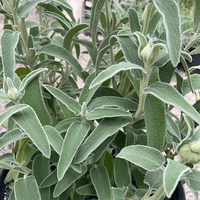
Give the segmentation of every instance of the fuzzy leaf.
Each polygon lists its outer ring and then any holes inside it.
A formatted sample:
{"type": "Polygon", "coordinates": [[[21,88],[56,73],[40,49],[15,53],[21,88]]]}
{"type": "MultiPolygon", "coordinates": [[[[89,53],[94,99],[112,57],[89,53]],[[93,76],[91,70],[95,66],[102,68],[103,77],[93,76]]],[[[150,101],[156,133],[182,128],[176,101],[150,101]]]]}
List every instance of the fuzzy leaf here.
{"type": "Polygon", "coordinates": [[[58,154],[60,155],[63,142],[63,139],[59,133],[54,127],[47,125],[43,127],[45,128],[44,129],[47,135],[47,137],[51,145],[58,154]]]}
{"type": "Polygon", "coordinates": [[[8,96],[7,94],[2,91],[0,91],[0,99],[2,100],[11,101],[11,100],[8,96]]]}
{"type": "Polygon", "coordinates": [[[22,139],[26,138],[27,136],[23,134],[21,130],[19,128],[15,128],[17,129],[14,129],[10,131],[9,131],[6,133],[1,137],[0,138],[0,150],[14,142],[15,142],[22,139]]]}
{"type": "Polygon", "coordinates": [[[123,192],[121,188],[114,188],[112,187],[113,200],[125,200],[125,196],[124,198],[123,192]]]}
{"type": "Polygon", "coordinates": [[[103,8],[105,1],[106,0],[95,0],[93,4],[92,11],[91,19],[90,20],[90,24],[91,34],[92,38],[93,46],[95,46],[96,40],[96,35],[99,21],[102,8],[103,8]]]}
{"type": "Polygon", "coordinates": [[[92,82],[90,86],[90,89],[98,85],[103,83],[105,81],[111,78],[116,74],[121,71],[134,70],[140,70],[144,73],[146,73],[146,72],[143,67],[142,67],[138,65],[126,62],[121,62],[121,63],[113,65],[108,68],[100,73],[98,75],[92,82]]]}
{"type": "Polygon", "coordinates": [[[179,11],[178,6],[175,0],[167,0],[169,1],[161,0],[153,0],[153,2],[159,13],[162,15],[164,24],[166,31],[167,39],[167,43],[169,51],[170,58],[173,65],[174,66],[176,66],[178,64],[180,56],[181,46],[181,24],[179,11]]]}
{"type": "Polygon", "coordinates": [[[12,116],[14,120],[26,133],[39,150],[42,152],[45,157],[49,158],[50,156],[51,151],[50,150],[50,146],[47,137],[46,133],[43,128],[35,112],[31,107],[28,107],[24,109],[17,113],[12,116]]]}
{"type": "Polygon", "coordinates": [[[130,146],[124,147],[121,151],[116,157],[124,159],[129,161],[130,162],[143,168],[150,171],[154,171],[162,167],[165,161],[164,157],[161,153],[160,151],[151,147],[139,145],[132,145],[130,146]]]}
{"type": "Polygon", "coordinates": [[[58,174],[58,179],[61,180],[68,169],[79,147],[83,141],[87,134],[90,129],[90,128],[89,124],[78,122],[74,122],[68,129],[64,139],[62,147],[61,152],[60,158],[58,162],[58,171],[57,176],[58,174]]]}
{"type": "Polygon", "coordinates": [[[90,84],[91,84],[95,77],[95,73],[91,73],[93,74],[90,74],[87,78],[81,93],[79,99],[79,103],[82,104],[84,102],[86,102],[87,105],[88,103],[92,98],[97,89],[100,87],[100,84],[96,86],[91,89],[89,89],[90,84]]]}
{"type": "Polygon", "coordinates": [[[64,179],[62,179],[56,184],[53,195],[54,197],[54,198],[60,195],[61,194],[67,189],[78,179],[86,173],[87,169],[86,165],[82,165],[82,173],[78,173],[74,170],[71,168],[68,169],[65,174],[63,178],[64,179]]]}
{"type": "Polygon", "coordinates": [[[186,173],[186,172],[190,172],[191,170],[190,168],[178,162],[174,161],[170,159],[167,159],[168,163],[164,171],[163,178],[163,185],[165,193],[166,194],[168,198],[170,198],[176,187],[182,175],[186,173]]]}
{"type": "Polygon", "coordinates": [[[32,1],[34,0],[30,0],[28,1],[27,1],[21,5],[18,9],[17,13],[20,19],[21,18],[27,18],[32,10],[36,7],[38,3],[45,2],[48,0],[36,0],[32,1]]]}
{"type": "Polygon", "coordinates": [[[140,23],[138,13],[133,9],[129,9],[128,13],[129,17],[129,21],[131,32],[134,33],[136,31],[140,31],[141,27],[140,28],[140,23]]]}
{"type": "Polygon", "coordinates": [[[17,45],[19,38],[20,32],[13,32],[10,30],[6,30],[8,29],[4,30],[2,35],[1,38],[1,50],[2,58],[3,70],[6,78],[7,77],[9,77],[13,82],[15,70],[15,49],[17,45]]]}
{"type": "Polygon", "coordinates": [[[42,68],[44,69],[38,69],[31,72],[23,79],[20,85],[19,90],[19,91],[23,91],[28,84],[37,76],[41,73],[48,70],[47,68],[42,68]]]}
{"type": "Polygon", "coordinates": [[[76,189],[76,192],[81,195],[96,195],[96,192],[94,187],[93,184],[88,184],[83,186],[82,186],[76,189]]]}
{"type": "Polygon", "coordinates": [[[101,97],[93,99],[88,105],[88,110],[90,111],[96,109],[94,108],[103,107],[117,107],[125,109],[125,110],[136,111],[138,107],[137,103],[135,103],[135,102],[125,98],[117,97],[107,96],[105,97],[101,97]]]}
{"type": "Polygon", "coordinates": [[[119,186],[119,188],[128,187],[130,185],[131,181],[129,166],[127,161],[123,159],[119,158],[115,158],[114,165],[114,176],[115,182],[118,188],[119,186]]]}
{"type": "Polygon", "coordinates": [[[190,189],[197,192],[200,191],[200,172],[194,169],[191,170],[193,171],[185,175],[185,180],[187,184],[190,189]]]}
{"type": "Polygon", "coordinates": [[[172,105],[176,107],[187,114],[189,116],[195,121],[199,124],[200,124],[200,116],[198,112],[194,109],[194,107],[189,104],[184,98],[175,88],[170,85],[166,83],[161,82],[157,82],[147,87],[149,88],[144,89],[144,93],[152,94],[164,102],[172,105]]]}
{"type": "Polygon", "coordinates": [[[23,104],[18,104],[20,105],[16,105],[11,108],[5,112],[0,115],[0,125],[1,125],[14,114],[23,110],[24,109],[28,108],[30,106],[23,104]]]}
{"type": "Polygon", "coordinates": [[[49,174],[46,178],[45,177],[41,183],[40,182],[39,188],[44,188],[54,185],[56,183],[57,183],[58,180],[57,175],[57,169],[54,170],[54,171],[49,174]]]}
{"type": "Polygon", "coordinates": [[[60,101],[66,106],[67,106],[69,110],[73,112],[74,114],[78,115],[81,111],[81,105],[74,99],[66,94],[60,90],[49,85],[44,85],[44,86],[54,97],[60,101]]]}
{"type": "Polygon", "coordinates": [[[34,199],[41,200],[41,197],[39,191],[38,186],[34,177],[35,176],[28,176],[26,177],[17,179],[17,180],[14,185],[14,189],[15,199],[18,200],[32,200],[34,199]]]}
{"type": "Polygon", "coordinates": [[[101,165],[94,167],[90,170],[90,174],[91,180],[94,186],[97,193],[97,195],[99,198],[99,200],[111,200],[112,198],[111,187],[107,171],[105,167],[101,165]]]}
{"type": "Polygon", "coordinates": [[[86,118],[86,119],[91,120],[99,119],[104,118],[120,117],[121,116],[130,116],[131,118],[131,114],[130,113],[125,111],[121,109],[115,108],[97,108],[93,110],[89,112],[89,113],[86,118]]]}
{"type": "Polygon", "coordinates": [[[149,25],[147,31],[147,35],[148,33],[151,37],[153,35],[157,27],[159,20],[160,22],[161,15],[157,12],[156,12],[151,19],[149,23],[149,25]]]}
{"type": "Polygon", "coordinates": [[[72,54],[67,51],[67,50],[60,46],[53,44],[48,44],[41,48],[38,54],[44,53],[45,54],[62,59],[69,63],[69,64],[75,72],[81,79],[85,80],[86,78],[85,72],[81,71],[83,70],[81,66],[78,61],[74,58],[72,54]]]}
{"type": "Polygon", "coordinates": [[[85,141],[80,147],[75,157],[75,163],[79,163],[85,160],[100,144],[110,136],[111,136],[115,133],[120,129],[133,121],[132,120],[130,117],[117,117],[115,118],[106,118],[101,121],[97,127],[89,136],[85,141]],[[112,123],[112,127],[111,125],[112,123]]]}
{"type": "Polygon", "coordinates": [[[79,24],[75,26],[68,31],[64,38],[63,45],[64,48],[68,51],[70,51],[71,45],[72,40],[75,35],[79,33],[79,31],[84,30],[82,29],[88,28],[88,25],[86,24],[79,24]]]}

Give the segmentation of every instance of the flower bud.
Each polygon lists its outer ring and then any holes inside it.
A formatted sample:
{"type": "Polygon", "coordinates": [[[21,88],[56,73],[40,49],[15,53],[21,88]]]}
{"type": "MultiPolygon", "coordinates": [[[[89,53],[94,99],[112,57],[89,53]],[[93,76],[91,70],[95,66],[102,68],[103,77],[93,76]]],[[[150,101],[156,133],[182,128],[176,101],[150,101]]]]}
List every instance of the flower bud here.
{"type": "Polygon", "coordinates": [[[10,99],[15,101],[19,98],[19,94],[17,88],[15,88],[12,82],[12,81],[8,76],[7,78],[8,91],[8,95],[10,99]]]}
{"type": "Polygon", "coordinates": [[[146,62],[147,62],[147,58],[151,49],[150,43],[148,43],[143,49],[140,54],[141,58],[146,62]]]}
{"type": "Polygon", "coordinates": [[[183,145],[180,149],[179,151],[179,155],[181,159],[184,163],[193,163],[195,164],[199,162],[200,160],[200,146],[199,142],[195,141],[194,142],[187,144],[183,145]]]}

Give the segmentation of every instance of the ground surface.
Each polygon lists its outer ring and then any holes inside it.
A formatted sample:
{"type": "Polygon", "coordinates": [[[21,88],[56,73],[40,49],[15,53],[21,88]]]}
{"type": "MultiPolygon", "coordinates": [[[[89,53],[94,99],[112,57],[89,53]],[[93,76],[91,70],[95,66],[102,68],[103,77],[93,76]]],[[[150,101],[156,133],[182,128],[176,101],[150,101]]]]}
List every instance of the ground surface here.
{"type": "MultiPolygon", "coordinates": [[[[71,5],[74,10],[75,19],[80,18],[81,20],[82,16],[83,0],[67,0],[67,2],[71,5]]],[[[184,186],[186,190],[187,200],[195,200],[195,199],[192,193],[187,187],[185,184],[184,186]]],[[[32,21],[38,21],[38,17],[35,11],[32,11],[28,19],[32,21]]],[[[195,101],[195,96],[191,93],[189,94],[188,94],[186,98],[192,105],[195,101]]],[[[4,112],[6,103],[5,102],[0,100],[0,114],[4,112]]],[[[3,17],[4,16],[0,15],[0,36],[2,35],[3,29],[3,17]]],[[[79,61],[82,67],[85,67],[87,62],[85,61],[89,58],[87,57],[84,58],[86,59],[80,58],[80,60],[79,61]]],[[[0,150],[0,155],[10,151],[6,148],[1,151],[0,150]]],[[[180,112],[178,109],[174,109],[174,114],[177,114],[175,115],[180,116],[180,112]]],[[[79,87],[82,87],[82,83],[80,79],[78,82],[79,87]]],[[[85,38],[89,39],[90,38],[83,36],[85,35],[81,35],[80,38],[81,39],[85,38]]],[[[196,166],[195,168],[200,171],[200,166],[196,166]]],[[[4,131],[5,130],[0,127],[0,132],[4,131]]],[[[174,82],[171,83],[174,84],[174,82]]],[[[200,198],[198,199],[200,200],[200,198]]],[[[82,49],[83,51],[83,48],[82,49]]]]}

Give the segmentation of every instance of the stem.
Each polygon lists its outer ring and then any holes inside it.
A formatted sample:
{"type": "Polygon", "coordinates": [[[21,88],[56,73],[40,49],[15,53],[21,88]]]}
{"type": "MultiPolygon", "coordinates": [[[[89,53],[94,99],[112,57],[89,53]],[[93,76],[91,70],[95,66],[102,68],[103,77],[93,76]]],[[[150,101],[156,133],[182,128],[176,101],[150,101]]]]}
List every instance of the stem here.
{"type": "Polygon", "coordinates": [[[130,82],[127,76],[126,77],[126,72],[124,72],[124,78],[123,78],[118,90],[121,94],[123,96],[125,96],[127,94],[130,84],[130,82]]]}
{"type": "Polygon", "coordinates": [[[15,167],[11,165],[0,160],[0,166],[1,166],[7,169],[11,170],[15,167]]]}
{"type": "Polygon", "coordinates": [[[144,105],[147,94],[144,94],[143,91],[148,85],[150,76],[151,75],[152,67],[153,66],[149,66],[146,62],[144,65],[144,68],[147,72],[147,74],[144,74],[143,72],[143,76],[141,81],[140,82],[140,89],[139,104],[138,108],[135,114],[135,121],[137,121],[140,117],[144,108],[144,105]]]}
{"type": "Polygon", "coordinates": [[[161,184],[161,185],[154,194],[154,195],[149,198],[145,198],[142,200],[156,200],[160,199],[161,195],[162,196],[164,192],[163,184],[161,184]]]}
{"type": "Polygon", "coordinates": [[[136,91],[134,88],[132,91],[125,96],[125,98],[130,98],[136,91]]]}
{"type": "Polygon", "coordinates": [[[109,36],[110,33],[110,27],[109,18],[110,20],[109,15],[108,2],[108,0],[106,0],[105,3],[106,19],[107,28],[108,32],[107,30],[109,36]]]}

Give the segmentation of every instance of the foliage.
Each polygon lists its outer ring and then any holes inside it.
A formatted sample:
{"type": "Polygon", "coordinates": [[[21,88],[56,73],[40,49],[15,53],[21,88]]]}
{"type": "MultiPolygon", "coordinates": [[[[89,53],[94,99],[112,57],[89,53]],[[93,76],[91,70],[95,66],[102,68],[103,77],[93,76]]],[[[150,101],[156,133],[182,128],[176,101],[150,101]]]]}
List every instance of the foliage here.
{"type": "Polygon", "coordinates": [[[0,156],[0,166],[10,170],[5,180],[13,191],[9,200],[22,200],[35,199],[39,200],[54,199],[82,200],[88,195],[94,195],[103,200],[128,200],[135,199],[152,200],[163,199],[171,196],[180,180],[186,183],[198,199],[200,172],[192,168],[200,162],[200,110],[198,96],[194,105],[190,105],[185,98],[186,94],[200,89],[199,74],[191,75],[185,60],[192,61],[191,54],[197,53],[199,46],[194,52],[188,53],[190,47],[198,44],[200,36],[198,32],[199,20],[198,14],[200,11],[198,1],[195,1],[194,31],[192,37],[184,48],[181,39],[181,22],[178,4],[175,0],[151,0],[147,1],[144,8],[135,8],[135,3],[127,11],[127,16],[118,15],[114,10],[109,9],[108,0],[94,0],[91,15],[90,22],[80,23],[75,20],[71,7],[63,0],[31,0],[20,2],[20,0],[2,0],[0,12],[4,17],[4,29],[1,39],[1,51],[2,55],[0,61],[1,85],[0,98],[6,101],[8,110],[0,115],[0,123],[7,131],[0,133],[0,150],[8,145],[13,152],[0,156]],[[181,61],[186,71],[187,79],[183,80],[176,70],[176,66],[181,61]],[[88,53],[90,58],[85,69],[80,65],[79,60],[81,53],[88,53]],[[34,8],[38,9],[39,23],[26,19],[34,8]],[[80,39],[78,35],[90,29],[92,37],[92,42],[80,39]],[[96,31],[102,32],[103,39],[98,47],[96,44],[96,31]],[[181,118],[175,117],[171,111],[174,106],[181,110],[181,118]],[[174,73],[177,78],[175,87],[169,84],[174,73]],[[76,83],[81,79],[85,83],[81,89],[76,83]],[[59,6],[68,13],[67,17],[55,6],[59,6]],[[161,33],[158,27],[160,22],[166,30],[161,33]],[[88,51],[80,52],[80,46],[84,46],[88,51]],[[180,154],[179,162],[174,161],[174,157],[180,154]],[[16,64],[24,65],[16,69],[16,64]],[[142,15],[137,14],[142,11],[142,15]],[[52,16],[54,20],[50,22],[52,16]]]}

